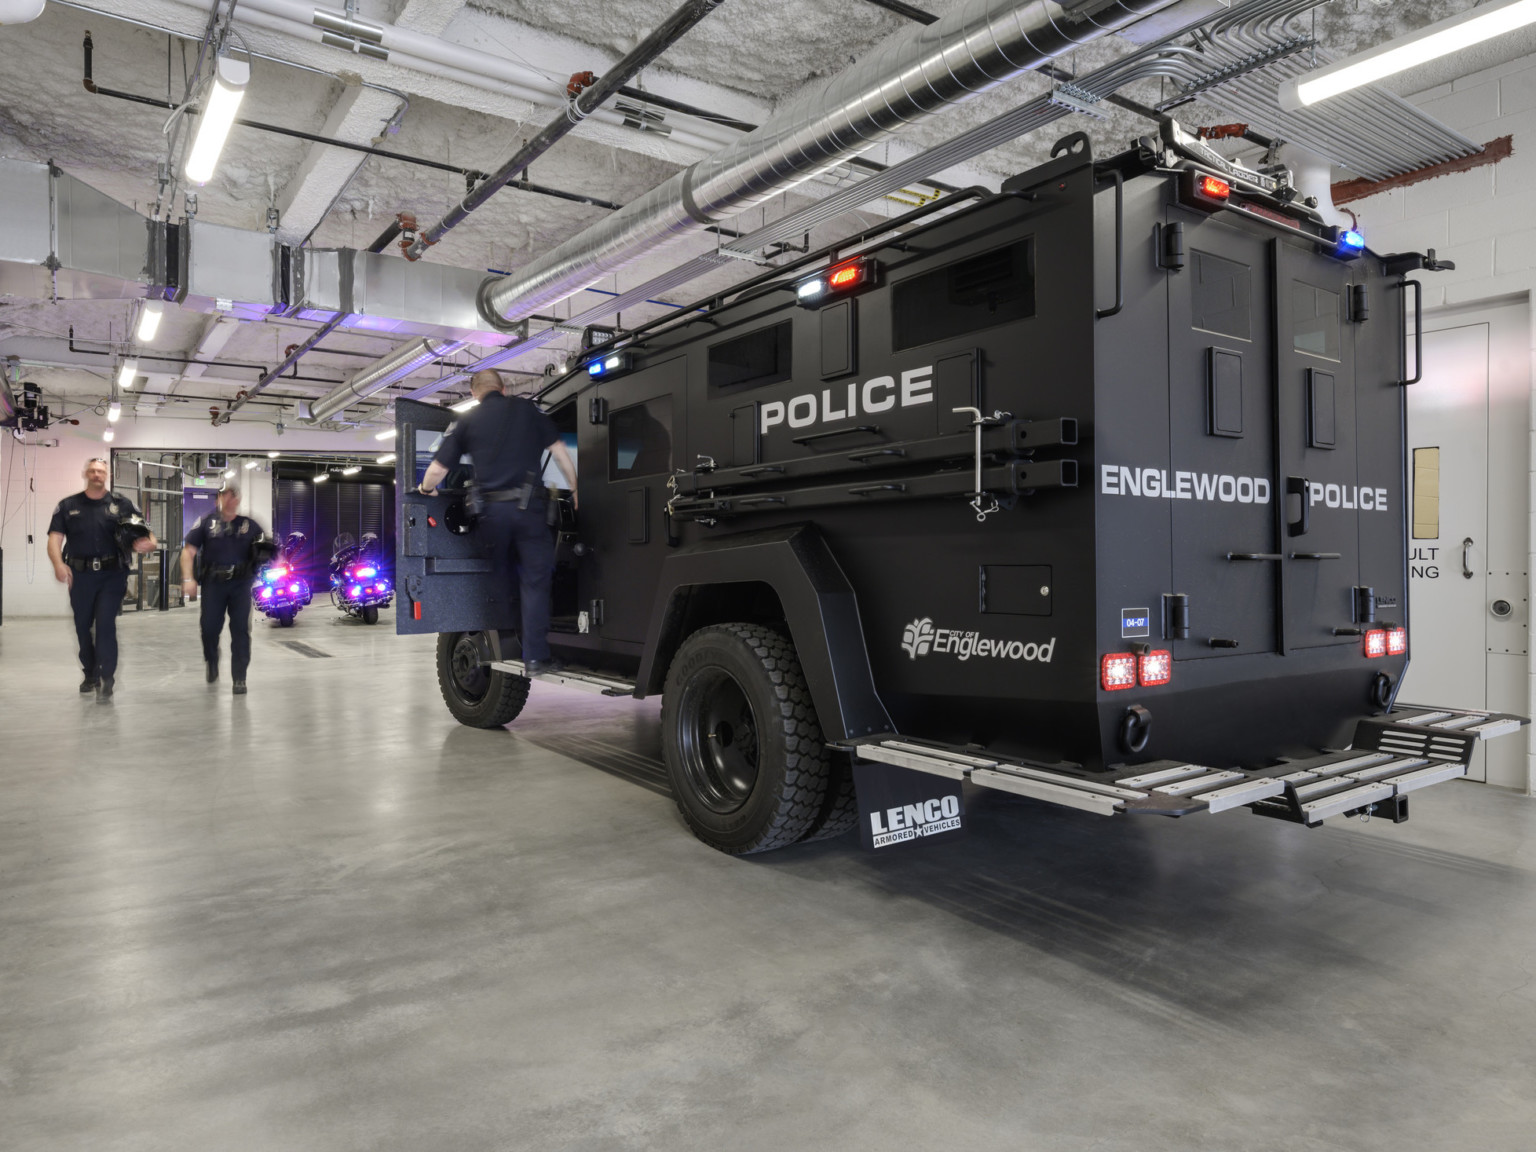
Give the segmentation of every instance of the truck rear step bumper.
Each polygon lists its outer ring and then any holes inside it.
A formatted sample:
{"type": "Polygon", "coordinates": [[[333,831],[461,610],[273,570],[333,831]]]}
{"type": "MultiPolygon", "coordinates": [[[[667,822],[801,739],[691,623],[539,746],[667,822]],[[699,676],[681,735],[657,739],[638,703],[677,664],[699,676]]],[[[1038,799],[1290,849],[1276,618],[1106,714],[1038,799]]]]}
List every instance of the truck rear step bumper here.
{"type": "Polygon", "coordinates": [[[1466,775],[1476,741],[1513,733],[1529,720],[1506,714],[1402,705],[1388,715],[1360,721],[1352,749],[1327,752],[1258,770],[1216,769],[1168,760],[1141,765],[1135,773],[1100,781],[1049,765],[902,737],[878,736],[841,745],[859,758],[925,772],[1099,814],[1152,814],[1180,816],[1248,807],[1258,813],[1314,826],[1333,816],[1376,812],[1406,819],[1406,796],[1414,791],[1466,775]]]}

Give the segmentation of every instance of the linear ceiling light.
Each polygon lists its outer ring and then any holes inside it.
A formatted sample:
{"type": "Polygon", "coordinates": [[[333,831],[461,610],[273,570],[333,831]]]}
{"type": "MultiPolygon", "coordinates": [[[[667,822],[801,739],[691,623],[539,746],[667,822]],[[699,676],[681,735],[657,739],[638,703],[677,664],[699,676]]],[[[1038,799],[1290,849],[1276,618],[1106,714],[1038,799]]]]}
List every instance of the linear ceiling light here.
{"type": "Polygon", "coordinates": [[[1495,0],[1364,52],[1283,82],[1279,89],[1279,104],[1286,110],[1295,111],[1435,59],[1503,35],[1536,22],[1536,0],[1495,0]]]}
{"type": "Polygon", "coordinates": [[[244,467],[247,470],[254,469],[259,465],[259,461],[255,460],[245,462],[244,467]]]}
{"type": "Polygon", "coordinates": [[[385,465],[394,462],[396,455],[395,453],[389,453],[378,456],[376,464],[385,465]]]}
{"type": "Polygon", "coordinates": [[[318,484],[327,481],[329,478],[328,472],[320,472],[314,478],[314,483],[318,484]]]}
{"type": "Polygon", "coordinates": [[[200,115],[196,135],[186,163],[185,173],[189,181],[201,186],[211,179],[244,95],[250,73],[250,63],[222,55],[217,58],[214,75],[200,115]]]}
{"type": "Polygon", "coordinates": [[[479,404],[479,399],[471,398],[451,406],[452,411],[461,413],[470,410],[479,404]]]}
{"type": "Polygon", "coordinates": [[[147,343],[152,341],[156,335],[160,324],[163,312],[163,304],[158,301],[148,301],[141,311],[136,333],[138,341],[142,343],[147,343]]]}
{"type": "Polygon", "coordinates": [[[376,434],[374,438],[379,441],[393,439],[396,434],[396,430],[392,428],[376,434]]]}
{"type": "Polygon", "coordinates": [[[357,474],[362,470],[360,466],[349,466],[341,469],[341,475],[345,476],[349,476],[357,474]]]}
{"type": "Polygon", "coordinates": [[[130,389],[136,380],[138,372],[138,359],[130,358],[123,361],[120,367],[117,379],[118,386],[123,389],[130,389]]]}

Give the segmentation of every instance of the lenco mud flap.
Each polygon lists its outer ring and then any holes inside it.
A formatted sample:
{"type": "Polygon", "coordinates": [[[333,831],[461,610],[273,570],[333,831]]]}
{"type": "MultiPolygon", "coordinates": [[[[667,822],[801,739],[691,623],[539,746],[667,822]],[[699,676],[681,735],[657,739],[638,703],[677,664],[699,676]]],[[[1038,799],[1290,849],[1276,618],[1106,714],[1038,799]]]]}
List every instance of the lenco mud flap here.
{"type": "Polygon", "coordinates": [[[1060,765],[1044,765],[986,752],[885,735],[838,746],[853,753],[859,781],[861,816],[865,845],[889,828],[889,817],[879,800],[866,801],[864,783],[875,763],[939,777],[955,788],[963,781],[1097,814],[1185,816],[1247,807],[1256,813],[1315,827],[1334,816],[1378,816],[1401,822],[1408,818],[1407,795],[1426,787],[1465,776],[1477,741],[1513,733],[1530,720],[1509,714],[1401,705],[1386,715],[1359,721],[1352,747],[1280,762],[1262,769],[1219,769],[1173,761],[1156,761],[1094,779],[1060,765]]]}

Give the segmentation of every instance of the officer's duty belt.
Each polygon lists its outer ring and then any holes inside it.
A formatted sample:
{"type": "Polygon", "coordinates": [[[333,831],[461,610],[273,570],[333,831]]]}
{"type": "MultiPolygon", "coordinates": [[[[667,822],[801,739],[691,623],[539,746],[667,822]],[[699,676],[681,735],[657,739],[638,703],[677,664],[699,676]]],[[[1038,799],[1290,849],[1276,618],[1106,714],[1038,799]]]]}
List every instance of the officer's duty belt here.
{"type": "Polygon", "coordinates": [[[68,567],[80,572],[89,571],[114,570],[120,568],[122,564],[120,557],[114,555],[102,557],[66,557],[64,561],[68,567]]]}
{"type": "Polygon", "coordinates": [[[207,572],[208,578],[216,580],[232,580],[251,575],[251,568],[247,565],[239,565],[237,566],[222,566],[210,567],[207,572]]]}
{"type": "Polygon", "coordinates": [[[516,488],[493,490],[485,490],[480,493],[480,498],[487,503],[508,502],[520,502],[529,499],[533,492],[533,485],[524,485],[516,488]]]}

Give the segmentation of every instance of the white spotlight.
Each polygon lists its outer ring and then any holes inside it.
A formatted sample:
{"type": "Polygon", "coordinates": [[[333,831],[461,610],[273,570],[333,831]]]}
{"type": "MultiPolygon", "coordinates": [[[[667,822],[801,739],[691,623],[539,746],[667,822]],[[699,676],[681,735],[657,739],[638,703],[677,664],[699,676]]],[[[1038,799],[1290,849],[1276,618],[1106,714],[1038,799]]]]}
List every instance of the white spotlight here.
{"type": "Polygon", "coordinates": [[[148,343],[152,341],[157,333],[161,321],[163,310],[163,304],[158,301],[149,301],[144,306],[141,312],[136,334],[138,340],[142,343],[148,343]]]}
{"type": "Polygon", "coordinates": [[[1295,111],[1441,57],[1506,34],[1536,22],[1536,0],[1495,0],[1369,50],[1283,82],[1278,94],[1282,109],[1295,111]]]}
{"type": "Polygon", "coordinates": [[[250,62],[237,60],[227,56],[219,56],[216,62],[214,76],[199,116],[197,132],[185,166],[185,173],[189,181],[200,186],[205,184],[211,179],[244,95],[250,74],[250,62]]]}
{"type": "Polygon", "coordinates": [[[135,357],[123,360],[117,378],[118,387],[125,389],[132,388],[138,373],[138,361],[135,357]]]}

